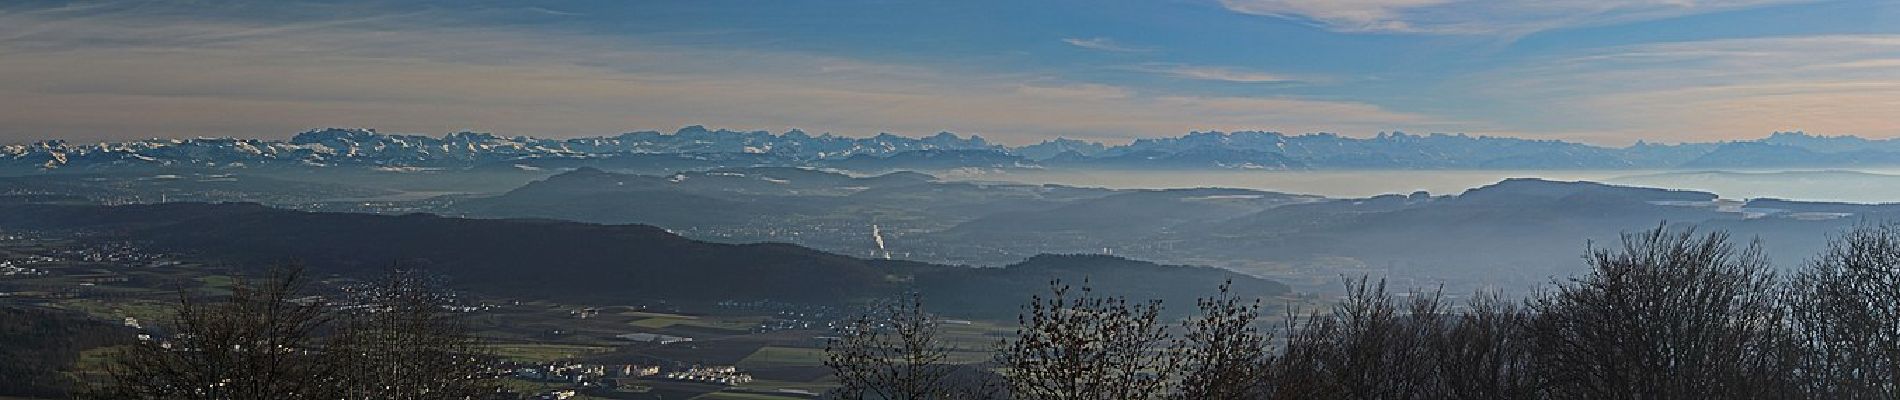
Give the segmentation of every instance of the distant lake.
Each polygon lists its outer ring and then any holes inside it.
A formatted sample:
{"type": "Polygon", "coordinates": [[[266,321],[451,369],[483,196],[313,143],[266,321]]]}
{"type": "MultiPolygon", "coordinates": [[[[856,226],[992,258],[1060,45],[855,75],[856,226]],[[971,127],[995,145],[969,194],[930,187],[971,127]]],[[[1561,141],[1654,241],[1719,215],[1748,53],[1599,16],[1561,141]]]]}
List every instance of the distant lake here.
{"type": "Polygon", "coordinates": [[[1694,170],[1471,170],[1323,171],[1091,171],[1057,170],[996,172],[992,171],[943,171],[936,174],[947,179],[977,181],[1001,181],[1126,189],[1214,187],[1241,188],[1346,198],[1365,197],[1383,194],[1404,194],[1422,190],[1435,195],[1455,194],[1510,178],[1539,178],[1563,181],[1591,181],[1624,185],[1708,191],[1726,198],[1744,199],[1768,197],[1795,200],[1871,203],[1900,202],[1900,169],[1833,170],[1755,170],[1733,171],[1694,170]]]}

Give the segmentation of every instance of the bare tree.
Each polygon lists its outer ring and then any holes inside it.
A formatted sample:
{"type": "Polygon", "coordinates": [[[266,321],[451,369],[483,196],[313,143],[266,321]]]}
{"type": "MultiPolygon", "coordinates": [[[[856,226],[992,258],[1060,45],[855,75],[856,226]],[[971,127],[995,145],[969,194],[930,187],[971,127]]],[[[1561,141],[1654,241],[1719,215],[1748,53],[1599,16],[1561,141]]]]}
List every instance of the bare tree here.
{"type": "Polygon", "coordinates": [[[237,277],[228,298],[208,299],[194,293],[182,291],[172,319],[158,326],[169,332],[150,337],[122,352],[108,368],[109,380],[89,394],[100,399],[467,399],[491,397],[497,390],[487,373],[480,345],[444,307],[447,293],[413,270],[395,269],[348,303],[352,311],[338,313],[329,302],[309,293],[297,268],[279,270],[260,282],[237,277]]]}
{"type": "Polygon", "coordinates": [[[1220,286],[1217,296],[1198,300],[1199,316],[1181,323],[1185,334],[1175,343],[1170,353],[1177,357],[1181,375],[1177,388],[1168,398],[1176,400],[1224,399],[1250,399],[1264,396],[1263,387],[1273,355],[1267,347],[1269,336],[1260,332],[1256,324],[1260,318],[1261,299],[1244,300],[1231,293],[1231,280],[1220,286]]]}
{"type": "Polygon", "coordinates": [[[939,336],[939,319],[924,310],[920,294],[911,291],[903,299],[879,302],[868,311],[845,323],[839,330],[839,337],[827,345],[825,365],[831,367],[841,386],[833,391],[833,396],[843,399],[918,400],[985,399],[994,397],[994,389],[979,371],[962,371],[948,359],[956,349],[946,344],[939,336]]]}
{"type": "Polygon", "coordinates": [[[1782,374],[1772,372],[1781,323],[1775,278],[1757,244],[1737,250],[1722,232],[1699,235],[1692,230],[1674,231],[1661,227],[1641,233],[1624,235],[1621,248],[1592,250],[1590,275],[1557,286],[1555,290],[1529,302],[1536,314],[1530,324],[1536,370],[1553,378],[1547,388],[1549,397],[1559,399],[1787,398],[1782,374]]]}
{"type": "Polygon", "coordinates": [[[1445,324],[1442,297],[1436,293],[1418,293],[1408,302],[1399,302],[1387,290],[1383,280],[1373,284],[1362,278],[1346,282],[1347,296],[1328,313],[1312,313],[1302,322],[1290,315],[1288,319],[1288,340],[1284,353],[1274,365],[1271,397],[1278,399],[1398,399],[1431,398],[1438,392],[1436,373],[1437,361],[1431,345],[1445,324]]]}
{"type": "Polygon", "coordinates": [[[1497,293],[1477,293],[1468,304],[1466,311],[1456,316],[1456,322],[1438,334],[1432,345],[1435,355],[1439,394],[1432,397],[1444,399],[1535,399],[1543,376],[1531,368],[1531,350],[1525,330],[1530,315],[1513,303],[1505,301],[1497,293]]]}
{"type": "Polygon", "coordinates": [[[1900,332],[1900,226],[1886,224],[1859,226],[1832,240],[1827,249],[1791,280],[1789,309],[1801,355],[1798,371],[1806,392],[1815,398],[1846,399],[1894,399],[1900,394],[1900,332]]]}
{"type": "Polygon", "coordinates": [[[454,295],[424,270],[398,264],[378,279],[355,288],[344,304],[346,308],[326,349],[327,361],[336,363],[337,399],[442,400],[483,398],[499,390],[487,367],[490,358],[480,340],[471,335],[462,318],[447,308],[454,305],[454,295]]]}
{"type": "Polygon", "coordinates": [[[1158,321],[1160,302],[1130,303],[1126,298],[1095,295],[1085,282],[1076,294],[1066,285],[1054,280],[1050,297],[1036,295],[1020,318],[1017,337],[1003,345],[999,359],[1011,394],[1014,398],[1044,400],[1137,400],[1158,398],[1164,395],[1175,369],[1171,357],[1164,356],[1160,347],[1170,336],[1158,321]]]}
{"type": "Polygon", "coordinates": [[[305,299],[305,285],[298,269],[278,269],[270,278],[255,282],[240,278],[235,280],[228,298],[215,301],[181,290],[172,320],[163,325],[170,334],[150,337],[120,353],[108,368],[109,381],[89,394],[93,397],[108,399],[323,399],[325,379],[333,374],[333,365],[320,359],[318,330],[329,321],[321,302],[305,299]]]}

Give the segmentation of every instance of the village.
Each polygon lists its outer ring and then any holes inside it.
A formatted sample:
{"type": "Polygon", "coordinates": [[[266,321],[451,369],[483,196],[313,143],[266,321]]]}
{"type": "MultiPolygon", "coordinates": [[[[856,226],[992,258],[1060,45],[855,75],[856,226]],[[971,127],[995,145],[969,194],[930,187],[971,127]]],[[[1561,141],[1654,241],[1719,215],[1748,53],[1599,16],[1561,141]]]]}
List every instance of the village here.
{"type": "MultiPolygon", "coordinates": [[[[563,305],[540,299],[500,298],[465,292],[454,299],[448,309],[463,316],[493,354],[492,372],[512,391],[536,399],[722,399],[720,393],[744,393],[750,399],[812,399],[831,385],[822,360],[826,341],[849,311],[837,307],[769,301],[730,301],[694,306],[674,304],[662,300],[630,305],[563,305]]],[[[134,243],[104,241],[64,234],[33,232],[0,232],[0,303],[74,310],[136,329],[143,340],[164,340],[151,330],[153,321],[165,321],[179,289],[213,295],[226,291],[245,271],[146,248],[134,243]]],[[[343,309],[352,291],[361,290],[354,279],[324,276],[316,282],[332,295],[321,300],[343,309]]]]}

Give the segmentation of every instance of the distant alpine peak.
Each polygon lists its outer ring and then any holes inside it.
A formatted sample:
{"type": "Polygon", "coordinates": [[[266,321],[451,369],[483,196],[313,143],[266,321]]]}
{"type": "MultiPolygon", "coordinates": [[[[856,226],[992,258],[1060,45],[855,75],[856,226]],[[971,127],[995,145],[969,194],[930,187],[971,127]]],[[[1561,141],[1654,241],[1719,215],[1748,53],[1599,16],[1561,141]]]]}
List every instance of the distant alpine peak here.
{"type": "Polygon", "coordinates": [[[264,165],[325,166],[471,166],[501,162],[516,163],[542,159],[600,159],[631,155],[672,155],[705,161],[794,166],[850,165],[868,169],[902,169],[906,166],[955,167],[1079,167],[1195,169],[1603,169],[1713,167],[1825,167],[1900,166],[1900,140],[1778,132],[1756,140],[1671,144],[1644,142],[1625,147],[1608,147],[1561,141],[1437,133],[1419,135],[1394,130],[1363,139],[1330,133],[1287,134],[1268,131],[1197,131],[1174,137],[1142,138],[1120,146],[1062,137],[1018,148],[994,144],[981,137],[944,131],[917,138],[885,132],[870,137],[849,137],[791,129],[779,134],[761,130],[739,131],[690,124],[670,132],[637,131],[608,136],[554,139],[460,131],[439,136],[383,133],[371,128],[325,127],[297,133],[287,140],[216,138],[170,139],[83,143],[49,140],[0,146],[0,167],[54,169],[117,166],[247,167],[264,165]]]}
{"type": "Polygon", "coordinates": [[[548,139],[523,136],[508,137],[484,132],[461,131],[439,136],[383,133],[371,128],[326,127],[299,132],[286,140],[214,138],[178,139],[154,139],[124,142],[78,143],[56,140],[0,146],[0,165],[51,170],[78,167],[142,165],[232,167],[283,164],[310,166],[363,165],[463,165],[537,158],[590,158],[629,154],[762,154],[798,161],[840,160],[862,155],[882,157],[915,151],[978,150],[1006,152],[1007,148],[989,143],[979,136],[963,137],[947,131],[919,139],[887,133],[868,138],[851,138],[826,134],[814,136],[796,128],[779,135],[764,131],[736,131],[691,124],[669,134],[652,131],[639,131],[610,136],[563,139],[548,139]]]}

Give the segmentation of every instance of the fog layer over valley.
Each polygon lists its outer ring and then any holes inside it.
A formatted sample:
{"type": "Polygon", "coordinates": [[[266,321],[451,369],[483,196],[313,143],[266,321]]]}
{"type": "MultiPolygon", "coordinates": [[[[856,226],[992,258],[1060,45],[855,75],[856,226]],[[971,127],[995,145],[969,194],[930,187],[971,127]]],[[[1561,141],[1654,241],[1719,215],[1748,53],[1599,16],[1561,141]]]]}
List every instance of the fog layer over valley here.
{"type": "MultiPolygon", "coordinates": [[[[1574,287],[1607,264],[1583,256],[1630,239],[1630,232],[1714,232],[1761,244],[1764,270],[1794,271],[1849,227],[1900,219],[1898,176],[1874,155],[1849,156],[1798,147],[1801,136],[1779,135],[1743,147],[1799,148],[1804,158],[1766,157],[1739,167],[1690,167],[1762,152],[1723,150],[1736,145],[1646,145],[1615,149],[1550,142],[1440,135],[1352,139],[1329,135],[1205,134],[1112,147],[1064,142],[1015,149],[947,134],[918,139],[889,135],[868,138],[699,132],[553,141],[464,133],[438,138],[333,130],[308,133],[290,142],[201,140],[94,146],[43,143],[14,149],[13,164],[0,159],[1,300],[144,324],[165,314],[152,309],[178,282],[203,293],[234,293],[234,280],[294,264],[334,291],[399,261],[424,266],[468,296],[451,310],[471,316],[471,330],[508,355],[483,367],[517,383],[609,378],[612,364],[666,375],[613,378],[634,386],[590,390],[666,398],[797,388],[785,396],[807,399],[834,386],[820,362],[839,338],[881,330],[888,320],[845,318],[863,306],[908,298],[933,310],[913,317],[955,331],[955,362],[982,371],[999,340],[1039,317],[1089,315],[1097,311],[1049,313],[1048,304],[1084,305],[1045,298],[1073,287],[1090,301],[1162,302],[1139,313],[1148,321],[1174,321],[1206,310],[1210,290],[1265,317],[1229,327],[1279,326],[1297,312],[1353,310],[1403,299],[1471,306],[1517,301],[1545,287],[1574,287]],[[1556,163],[1525,169],[1486,169],[1583,155],[1594,163],[1556,163]],[[1289,144],[1285,153],[1260,151],[1263,142],[1289,144]],[[1384,281],[1372,298],[1365,284],[1384,281]],[[755,376],[773,386],[744,384],[755,376]]],[[[1338,335],[1316,315],[1285,339],[1322,347],[1338,335]]],[[[51,356],[55,363],[82,357],[65,351],[51,356]]]]}
{"type": "Polygon", "coordinates": [[[1247,189],[1115,189],[994,182],[947,181],[911,172],[861,177],[807,170],[764,168],[640,175],[585,169],[554,176],[499,196],[463,200],[447,206],[446,212],[476,217],[565,219],[594,222],[655,224],[691,237],[730,242],[792,242],[842,254],[995,267],[1038,254],[1106,254],[1169,263],[1216,266],[1311,287],[1331,285],[1339,275],[1387,275],[1420,285],[1447,284],[1460,290],[1477,287],[1522,288],[1572,274],[1587,242],[1614,240],[1620,233],[1651,228],[1664,223],[1727,229],[1742,237],[1760,237],[1777,260],[1791,266],[1815,250],[1829,233],[1863,221],[1890,218],[1900,206],[1724,198],[1713,193],[1514,177],[1455,194],[1417,193],[1350,198],[1335,198],[1247,189]],[[885,246],[877,248],[874,224],[885,246]]]}
{"type": "Polygon", "coordinates": [[[1900,0],[477,1],[409,0],[0,0],[0,400],[1579,400],[1900,400],[1900,118],[1900,0]]]}
{"type": "Polygon", "coordinates": [[[1886,219],[1900,207],[1877,204],[1900,196],[1900,175],[1890,175],[1880,153],[1897,147],[1886,141],[1786,133],[1754,141],[1609,148],[1559,142],[1453,135],[1384,135],[1374,138],[1264,133],[1200,133],[1115,146],[1064,140],[1015,148],[946,133],[921,139],[892,135],[858,138],[792,133],[737,132],[690,127],[671,134],[640,132],[611,137],[557,140],[464,133],[435,137],[331,129],[306,132],[287,142],[211,139],[84,145],[47,142],[10,149],[7,202],[23,204],[137,204],[175,202],[248,202],[299,210],[400,214],[417,212],[469,218],[540,218],[615,225],[646,224],[692,239],[729,243],[790,243],[849,257],[984,267],[1008,266],[1041,254],[1100,254],[1168,264],[1213,266],[1321,291],[1344,275],[1390,276],[1403,285],[1517,290],[1574,274],[1586,245],[1662,224],[1707,226],[1762,239],[1778,263],[1791,266],[1816,250],[1826,234],[1860,222],[1886,219]],[[1538,169],[1485,169],[1490,166],[1532,166],[1530,160],[1598,160],[1536,165],[1538,169]],[[1261,167],[1260,157],[1299,161],[1274,168],[1261,167]]]}
{"type": "Polygon", "coordinates": [[[941,178],[953,180],[1015,182],[1129,189],[1228,187],[1349,198],[1424,191],[1436,194],[1453,194],[1514,178],[1535,178],[1560,181],[1589,181],[1620,185],[1704,191],[1735,199],[1768,198],[1811,201],[1866,203],[1882,203],[1900,200],[1900,169],[1884,168],[1808,169],[1537,170],[1413,170],[1287,171],[1227,170],[1163,171],[1048,169],[1019,170],[967,169],[934,172],[941,178]]]}

